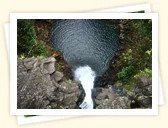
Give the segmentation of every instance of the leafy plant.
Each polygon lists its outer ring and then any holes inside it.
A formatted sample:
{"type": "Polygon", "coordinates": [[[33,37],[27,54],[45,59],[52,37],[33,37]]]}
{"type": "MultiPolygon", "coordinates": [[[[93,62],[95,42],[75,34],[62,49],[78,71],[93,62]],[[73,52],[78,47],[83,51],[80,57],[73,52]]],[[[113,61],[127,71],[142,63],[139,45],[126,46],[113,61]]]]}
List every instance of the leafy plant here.
{"type": "Polygon", "coordinates": [[[122,58],[125,59],[123,60],[129,64],[130,62],[131,64],[132,58],[133,60],[132,53],[132,49],[128,49],[125,53],[122,53],[122,58]]]}
{"type": "Polygon", "coordinates": [[[118,73],[117,74],[118,79],[122,81],[126,81],[130,78],[133,73],[133,68],[134,70],[133,66],[129,66],[127,67],[123,67],[121,71],[118,73]]]}
{"type": "Polygon", "coordinates": [[[152,77],[152,70],[148,68],[143,69],[145,70],[140,70],[135,76],[134,74],[134,78],[136,78],[136,79],[142,76],[152,77]]]}
{"type": "Polygon", "coordinates": [[[146,20],[144,19],[140,20],[134,20],[132,21],[132,25],[136,30],[137,28],[137,32],[142,36],[151,36],[152,34],[152,21],[147,19],[146,20]]]}
{"type": "Polygon", "coordinates": [[[31,53],[30,51],[30,55],[33,56],[42,56],[47,57],[49,54],[48,50],[44,42],[40,41],[38,41],[36,45],[34,47],[32,51],[31,53]]]}
{"type": "Polygon", "coordinates": [[[34,20],[23,19],[19,19],[17,22],[17,49],[18,55],[22,54],[27,55],[30,50],[33,46],[34,45],[36,44],[36,33],[34,27],[34,20]]]}
{"type": "Polygon", "coordinates": [[[19,19],[17,22],[17,48],[18,56],[21,58],[29,56],[45,56],[45,57],[49,55],[49,52],[47,48],[45,43],[37,39],[36,32],[34,25],[35,25],[34,22],[36,21],[29,19],[19,19]]]}

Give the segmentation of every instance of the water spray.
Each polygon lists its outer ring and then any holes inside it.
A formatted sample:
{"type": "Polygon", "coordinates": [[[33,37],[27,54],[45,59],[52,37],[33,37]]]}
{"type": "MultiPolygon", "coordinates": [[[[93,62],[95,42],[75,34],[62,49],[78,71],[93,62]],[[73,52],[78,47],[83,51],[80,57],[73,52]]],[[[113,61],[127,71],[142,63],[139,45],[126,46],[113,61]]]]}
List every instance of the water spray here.
{"type": "Polygon", "coordinates": [[[95,72],[91,69],[92,68],[88,66],[84,66],[82,67],[78,67],[75,71],[75,80],[80,82],[82,85],[84,89],[86,95],[83,101],[80,106],[83,109],[93,109],[93,103],[92,96],[92,92],[91,92],[94,85],[94,81],[96,76],[95,72]]]}

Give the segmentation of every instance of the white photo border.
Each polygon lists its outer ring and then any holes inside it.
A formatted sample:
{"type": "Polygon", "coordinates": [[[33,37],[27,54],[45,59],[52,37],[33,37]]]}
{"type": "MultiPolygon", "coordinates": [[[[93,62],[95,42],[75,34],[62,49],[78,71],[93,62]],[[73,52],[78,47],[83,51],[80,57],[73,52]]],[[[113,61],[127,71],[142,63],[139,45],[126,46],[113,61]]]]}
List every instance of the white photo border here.
{"type": "MultiPolygon", "coordinates": [[[[139,4],[137,5],[125,6],[114,8],[110,8],[106,9],[96,10],[97,13],[102,12],[110,12],[108,13],[117,12],[115,13],[120,12],[133,12],[143,10],[145,11],[145,13],[151,12],[150,5],[151,4],[139,4]]],[[[54,119],[53,116],[42,116],[44,117],[38,116],[34,116],[27,118],[24,116],[17,116],[18,124],[22,125],[25,124],[34,123],[48,121],[54,120],[58,120],[60,119],[59,117],[61,116],[54,116],[54,119]]],[[[160,75],[159,73],[159,105],[163,105],[164,101],[163,95],[162,92],[162,85],[160,75]]],[[[75,116],[70,116],[70,118],[73,118],[77,116],[75,116]]],[[[64,117],[67,119],[67,116],[63,116],[64,117]]],[[[92,12],[96,12],[94,11],[89,11],[92,12]]],[[[61,118],[62,119],[62,115],[61,118]]]]}
{"type": "Polygon", "coordinates": [[[158,14],[156,13],[11,13],[10,16],[10,114],[13,115],[158,115],[158,14]],[[17,19],[151,19],[152,21],[152,109],[17,109],[17,19]]]}

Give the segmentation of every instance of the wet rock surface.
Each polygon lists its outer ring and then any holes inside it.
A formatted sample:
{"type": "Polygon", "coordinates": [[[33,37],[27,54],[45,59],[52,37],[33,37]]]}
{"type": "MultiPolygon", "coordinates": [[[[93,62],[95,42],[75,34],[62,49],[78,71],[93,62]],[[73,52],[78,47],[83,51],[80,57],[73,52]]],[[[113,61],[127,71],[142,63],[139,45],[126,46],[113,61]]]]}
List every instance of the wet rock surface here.
{"type": "Polygon", "coordinates": [[[83,97],[84,97],[84,92],[82,89],[80,84],[74,81],[65,79],[63,73],[56,71],[55,66],[56,61],[53,57],[42,59],[35,58],[31,57],[33,58],[28,58],[21,60],[18,59],[17,72],[18,72],[17,77],[17,105],[18,109],[45,109],[49,108],[54,109],[65,108],[63,109],[69,108],[74,109],[72,108],[77,108],[81,102],[83,97]]]}

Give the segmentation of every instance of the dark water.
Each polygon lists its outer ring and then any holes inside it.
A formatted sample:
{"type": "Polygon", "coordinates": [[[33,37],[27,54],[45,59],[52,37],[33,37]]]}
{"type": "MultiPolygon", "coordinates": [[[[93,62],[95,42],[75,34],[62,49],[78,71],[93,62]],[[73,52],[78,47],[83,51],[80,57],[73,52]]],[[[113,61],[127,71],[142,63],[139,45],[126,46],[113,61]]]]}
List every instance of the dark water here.
{"type": "Polygon", "coordinates": [[[87,65],[91,67],[96,73],[96,75],[101,75],[108,68],[109,62],[112,59],[116,52],[118,48],[118,35],[116,30],[113,25],[109,25],[105,20],[85,20],[83,19],[75,20],[71,19],[73,20],[56,20],[53,27],[52,31],[52,35],[51,39],[53,47],[58,50],[62,52],[65,59],[71,66],[75,69],[80,66],[84,66],[87,65]]]}

